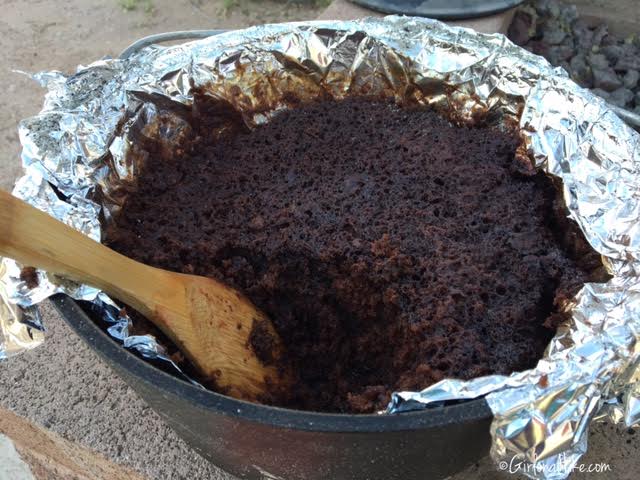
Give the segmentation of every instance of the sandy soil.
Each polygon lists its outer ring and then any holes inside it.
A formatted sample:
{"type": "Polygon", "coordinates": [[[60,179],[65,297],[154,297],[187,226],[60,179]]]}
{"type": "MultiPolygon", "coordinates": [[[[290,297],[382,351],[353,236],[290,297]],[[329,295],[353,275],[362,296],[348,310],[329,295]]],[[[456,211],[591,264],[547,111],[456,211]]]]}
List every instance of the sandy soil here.
{"type": "Polygon", "coordinates": [[[19,155],[20,149],[17,130],[19,121],[38,112],[42,103],[43,91],[35,82],[13,70],[32,72],[51,69],[72,72],[77,65],[89,63],[105,56],[115,56],[128,45],[139,38],[154,33],[176,30],[217,28],[228,29],[270,22],[314,19],[323,8],[297,4],[289,5],[285,1],[240,0],[0,0],[0,118],[0,188],[10,189],[21,170],[19,155]],[[122,5],[134,5],[136,10],[127,10],[122,5]],[[225,12],[224,4],[234,4],[225,12]]]}

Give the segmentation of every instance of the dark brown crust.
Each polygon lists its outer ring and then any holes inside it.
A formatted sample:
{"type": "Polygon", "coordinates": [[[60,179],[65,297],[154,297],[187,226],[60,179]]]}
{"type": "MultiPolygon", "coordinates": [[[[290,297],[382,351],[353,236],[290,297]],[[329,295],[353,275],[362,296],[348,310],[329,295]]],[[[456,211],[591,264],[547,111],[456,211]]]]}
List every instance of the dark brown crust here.
{"type": "MultiPolygon", "coordinates": [[[[263,127],[213,142],[206,116],[193,126],[197,136],[184,154],[163,157],[140,174],[137,185],[107,236],[109,245],[128,256],[162,268],[217,278],[242,291],[271,318],[287,349],[285,359],[298,376],[292,391],[266,399],[268,403],[309,410],[368,413],[385,407],[393,390],[419,390],[444,378],[470,378],[532,367],[540,358],[558,323],[566,318],[559,308],[584,282],[596,278],[600,264],[573,225],[568,225],[551,181],[514,156],[519,141],[514,135],[487,128],[455,127],[431,111],[403,109],[388,103],[354,99],[341,102],[322,102],[285,112],[263,127]]],[[[258,352],[267,346],[257,325],[250,340],[258,352]]]]}
{"type": "Polygon", "coordinates": [[[20,280],[24,281],[29,289],[36,288],[39,284],[39,282],[37,274],[37,270],[33,267],[23,267],[20,273],[20,280]]]}
{"type": "Polygon", "coordinates": [[[253,350],[257,358],[265,365],[274,365],[274,351],[276,347],[276,342],[270,330],[268,322],[264,320],[256,320],[254,319],[249,337],[249,344],[253,350]]]}

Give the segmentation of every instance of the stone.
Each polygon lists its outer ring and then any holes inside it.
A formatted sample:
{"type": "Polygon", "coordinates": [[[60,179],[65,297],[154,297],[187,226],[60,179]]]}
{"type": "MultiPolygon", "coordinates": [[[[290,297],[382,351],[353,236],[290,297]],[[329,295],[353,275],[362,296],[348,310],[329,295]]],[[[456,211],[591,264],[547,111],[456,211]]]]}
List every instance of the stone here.
{"type": "Polygon", "coordinates": [[[547,15],[548,11],[548,8],[549,0],[538,0],[537,2],[533,2],[533,5],[536,10],[537,13],[543,15],[547,15]]]}
{"type": "Polygon", "coordinates": [[[626,56],[621,58],[615,63],[614,70],[619,71],[640,70],[640,56],[626,56]]]}
{"type": "Polygon", "coordinates": [[[617,40],[615,36],[616,35],[606,35],[602,40],[601,45],[604,46],[616,45],[617,44],[617,40]]]}
{"type": "Polygon", "coordinates": [[[633,92],[627,88],[621,87],[612,92],[607,100],[613,104],[623,108],[632,102],[634,98],[633,92]]]}
{"type": "Polygon", "coordinates": [[[592,69],[593,75],[593,83],[596,88],[600,88],[606,91],[611,92],[619,88],[623,85],[621,80],[612,69],[608,68],[606,69],[594,68],[592,69]]]}
{"type": "Polygon", "coordinates": [[[590,27],[589,29],[589,25],[584,19],[580,18],[571,24],[571,30],[575,39],[576,43],[576,47],[581,48],[585,50],[591,50],[591,45],[593,45],[593,32],[590,27]]]}
{"type": "Polygon", "coordinates": [[[624,87],[630,89],[634,89],[637,85],[640,78],[640,72],[637,70],[628,70],[625,74],[623,78],[623,83],[624,87]]]}
{"type": "Polygon", "coordinates": [[[535,34],[535,21],[533,17],[530,13],[520,9],[515,13],[513,20],[508,29],[508,37],[515,43],[520,46],[525,45],[535,34]]]}
{"type": "Polygon", "coordinates": [[[600,97],[606,100],[607,99],[609,98],[610,94],[610,93],[599,88],[595,88],[591,90],[591,92],[600,97]]]}
{"type": "Polygon", "coordinates": [[[549,49],[549,45],[544,42],[537,40],[531,40],[527,45],[527,49],[532,52],[538,55],[544,56],[546,58],[549,49]]]}
{"type": "Polygon", "coordinates": [[[585,55],[581,53],[579,53],[570,59],[570,70],[572,78],[580,85],[586,88],[593,88],[593,76],[591,68],[587,63],[585,55]]]}
{"type": "Polygon", "coordinates": [[[554,65],[559,65],[563,62],[569,60],[573,56],[575,52],[573,48],[568,46],[558,45],[554,45],[549,48],[547,53],[547,57],[550,63],[554,65]]]}
{"type": "Polygon", "coordinates": [[[590,53],[587,58],[587,60],[592,69],[598,69],[602,70],[609,69],[610,65],[608,60],[606,56],[602,54],[598,53],[590,53]]]}
{"type": "Polygon", "coordinates": [[[606,57],[610,62],[615,63],[624,53],[624,48],[620,45],[614,44],[612,45],[603,46],[600,50],[606,57]]]}
{"type": "Polygon", "coordinates": [[[588,51],[592,49],[593,41],[593,32],[588,29],[583,30],[574,30],[574,35],[576,47],[584,51],[588,51]]]}
{"type": "Polygon", "coordinates": [[[558,1],[554,0],[547,0],[547,1],[540,2],[544,4],[545,4],[545,13],[551,17],[553,18],[557,18],[560,16],[561,10],[560,4],[558,1]]]}
{"type": "Polygon", "coordinates": [[[605,24],[599,24],[594,31],[593,36],[593,45],[595,45],[599,46],[602,42],[603,39],[607,36],[608,36],[608,26],[605,24]]]}
{"type": "Polygon", "coordinates": [[[555,45],[559,44],[563,41],[566,36],[566,32],[562,29],[558,21],[551,21],[546,23],[543,34],[543,41],[551,45],[555,45]]]}
{"type": "Polygon", "coordinates": [[[577,7],[572,4],[563,4],[560,8],[560,17],[565,22],[570,25],[571,24],[578,19],[578,14],[577,7]]]}

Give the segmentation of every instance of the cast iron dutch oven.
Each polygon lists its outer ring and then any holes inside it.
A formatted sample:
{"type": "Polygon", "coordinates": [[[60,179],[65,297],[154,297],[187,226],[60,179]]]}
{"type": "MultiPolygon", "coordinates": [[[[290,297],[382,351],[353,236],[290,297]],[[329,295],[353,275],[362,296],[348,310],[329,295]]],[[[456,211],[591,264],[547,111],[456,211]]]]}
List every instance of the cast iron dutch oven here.
{"type": "MultiPolygon", "coordinates": [[[[80,304],[65,295],[55,295],[51,300],[70,326],[94,350],[196,451],[214,464],[243,479],[256,480],[433,480],[444,478],[459,471],[488,453],[490,442],[489,427],[493,416],[485,400],[479,399],[420,411],[391,415],[360,415],[316,413],[279,408],[245,402],[194,386],[187,381],[165,372],[123,348],[94,322],[80,304]]],[[[139,40],[123,51],[120,57],[125,58],[152,43],[208,37],[222,32],[215,30],[159,33],[139,40]]]]}
{"type": "Polygon", "coordinates": [[[389,415],[360,415],[316,413],[278,408],[245,402],[200,388],[155,367],[126,350],[101,329],[74,300],[64,295],[53,296],[54,304],[71,327],[94,350],[196,451],[214,464],[241,478],[259,480],[423,480],[440,479],[459,471],[488,453],[490,442],[489,428],[492,415],[487,403],[481,399],[421,411],[389,415]]]}

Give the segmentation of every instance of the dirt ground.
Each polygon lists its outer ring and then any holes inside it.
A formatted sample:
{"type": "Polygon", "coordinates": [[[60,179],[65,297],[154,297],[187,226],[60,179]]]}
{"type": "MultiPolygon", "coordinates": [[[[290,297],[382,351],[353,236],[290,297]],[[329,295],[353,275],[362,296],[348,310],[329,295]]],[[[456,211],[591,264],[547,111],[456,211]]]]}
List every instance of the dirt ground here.
{"type": "Polygon", "coordinates": [[[133,41],[150,34],[175,30],[198,29],[229,29],[262,23],[314,19],[323,10],[323,1],[298,2],[251,0],[0,0],[0,119],[0,188],[10,189],[14,179],[20,174],[19,147],[17,127],[20,120],[37,113],[42,105],[43,91],[35,82],[13,70],[32,72],[51,69],[72,72],[78,64],[86,64],[106,56],[115,56],[133,41]]]}

